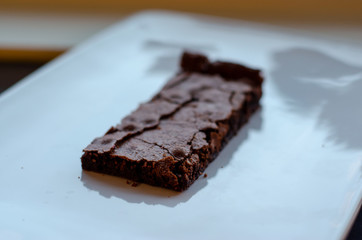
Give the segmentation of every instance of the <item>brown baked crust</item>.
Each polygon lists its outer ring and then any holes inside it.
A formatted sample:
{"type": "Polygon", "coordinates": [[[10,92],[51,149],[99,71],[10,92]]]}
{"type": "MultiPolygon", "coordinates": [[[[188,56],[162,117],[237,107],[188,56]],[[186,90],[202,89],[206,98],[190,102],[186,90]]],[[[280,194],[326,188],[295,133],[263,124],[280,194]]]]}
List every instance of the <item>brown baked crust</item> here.
{"type": "Polygon", "coordinates": [[[255,70],[238,64],[223,62],[211,62],[203,55],[185,52],[182,57],[181,64],[182,71],[168,82],[161,91],[148,102],[140,105],[139,108],[123,119],[121,123],[110,129],[104,136],[97,138],[83,150],[82,163],[82,168],[86,170],[124,177],[136,181],[180,191],[187,189],[203,172],[207,166],[219,153],[226,144],[248,120],[252,113],[259,107],[259,103],[262,93],[261,87],[263,79],[259,70],[255,70]]]}

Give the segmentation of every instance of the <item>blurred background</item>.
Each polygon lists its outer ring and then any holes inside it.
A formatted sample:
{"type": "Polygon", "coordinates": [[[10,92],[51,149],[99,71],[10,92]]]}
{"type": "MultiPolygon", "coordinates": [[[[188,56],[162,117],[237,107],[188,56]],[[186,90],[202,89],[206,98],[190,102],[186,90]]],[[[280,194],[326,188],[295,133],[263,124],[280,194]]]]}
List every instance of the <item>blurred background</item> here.
{"type": "MultiPolygon", "coordinates": [[[[362,0],[350,0],[346,1],[334,0],[325,1],[321,0],[255,0],[251,1],[225,0],[220,1],[200,0],[155,0],[151,1],[141,0],[126,1],[120,0],[0,0],[0,93],[15,83],[57,56],[110,25],[140,11],[151,10],[165,10],[182,12],[194,14],[204,14],[280,26],[288,29],[341,42],[341,48],[345,44],[353,44],[362,48],[362,0]]],[[[360,213],[353,227],[348,239],[362,239],[362,217],[360,213]]]]}
{"type": "Polygon", "coordinates": [[[148,1],[142,0],[126,1],[122,0],[0,0],[0,61],[46,62],[109,25],[139,11],[158,9],[211,15],[284,26],[296,29],[311,31],[316,33],[329,35],[333,38],[343,37],[349,41],[362,42],[362,0],[341,1],[337,0],[305,0],[301,1],[295,0],[255,0],[251,1],[233,0],[214,1],[200,0],[175,0],[171,1],[161,0],[148,1]]]}

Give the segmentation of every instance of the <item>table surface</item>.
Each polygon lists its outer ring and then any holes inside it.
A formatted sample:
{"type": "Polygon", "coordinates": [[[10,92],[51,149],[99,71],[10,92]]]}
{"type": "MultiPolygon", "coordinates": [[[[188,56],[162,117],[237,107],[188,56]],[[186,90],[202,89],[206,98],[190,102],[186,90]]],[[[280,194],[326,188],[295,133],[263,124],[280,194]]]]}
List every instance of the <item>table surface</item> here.
{"type": "MultiPolygon", "coordinates": [[[[9,59],[14,60],[14,52],[6,52],[3,50],[19,50],[21,54],[16,54],[16,58],[26,60],[37,60],[40,56],[42,61],[47,59],[49,60],[58,55],[60,51],[64,51],[79,44],[106,27],[119,21],[130,15],[130,11],[115,13],[102,14],[92,13],[49,12],[43,11],[5,11],[0,9],[0,50],[0,59],[9,59]],[[42,57],[39,53],[27,52],[30,50],[36,50],[44,52],[50,52],[49,56],[42,57]]],[[[265,20],[257,18],[251,22],[266,24],[286,28],[317,37],[328,39],[335,42],[342,42],[345,44],[352,44],[362,47],[362,24],[358,22],[354,24],[331,21],[315,22],[308,22],[301,20],[288,21],[287,19],[283,20],[275,20],[271,19],[265,20]]]]}

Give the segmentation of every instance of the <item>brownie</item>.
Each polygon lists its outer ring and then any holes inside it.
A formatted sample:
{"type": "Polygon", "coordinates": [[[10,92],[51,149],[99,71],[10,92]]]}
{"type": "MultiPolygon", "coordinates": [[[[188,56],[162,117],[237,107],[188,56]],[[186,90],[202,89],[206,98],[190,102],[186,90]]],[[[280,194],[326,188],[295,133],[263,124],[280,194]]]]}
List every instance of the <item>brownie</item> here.
{"type": "Polygon", "coordinates": [[[238,64],[223,62],[210,62],[207,57],[200,54],[186,52],[182,55],[180,72],[170,80],[164,86],[149,102],[142,104],[133,112],[124,118],[120,124],[110,128],[104,136],[97,138],[83,150],[84,154],[81,158],[83,169],[96,172],[119,176],[132,180],[179,191],[187,189],[203,172],[207,166],[219,153],[225,145],[238,131],[242,125],[246,123],[253,112],[259,107],[259,103],[262,93],[261,87],[263,80],[261,72],[238,64]]]}

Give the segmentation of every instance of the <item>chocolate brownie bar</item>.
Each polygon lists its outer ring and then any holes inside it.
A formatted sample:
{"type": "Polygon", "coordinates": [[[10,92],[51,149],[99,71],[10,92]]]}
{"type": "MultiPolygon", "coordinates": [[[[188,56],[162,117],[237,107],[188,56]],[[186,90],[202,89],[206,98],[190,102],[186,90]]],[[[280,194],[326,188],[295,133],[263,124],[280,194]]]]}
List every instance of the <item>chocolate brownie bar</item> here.
{"type": "Polygon", "coordinates": [[[259,71],[237,64],[225,62],[211,62],[203,55],[185,52],[182,57],[181,64],[181,71],[164,86],[149,102],[142,104],[133,112],[124,118],[121,123],[111,128],[104,136],[97,138],[83,150],[85,154],[81,157],[83,169],[127,178],[136,181],[180,191],[187,189],[203,172],[209,163],[215,158],[225,145],[237,132],[242,125],[246,123],[251,115],[259,106],[259,100],[262,94],[261,86],[263,79],[259,71]]]}

